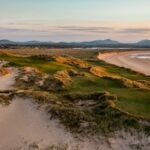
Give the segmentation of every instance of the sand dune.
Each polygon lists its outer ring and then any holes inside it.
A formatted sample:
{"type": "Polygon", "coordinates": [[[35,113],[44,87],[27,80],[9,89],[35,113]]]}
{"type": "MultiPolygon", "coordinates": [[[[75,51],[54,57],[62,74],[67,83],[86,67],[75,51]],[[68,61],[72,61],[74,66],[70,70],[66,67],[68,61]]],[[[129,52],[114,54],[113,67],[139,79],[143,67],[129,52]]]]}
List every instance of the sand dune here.
{"type": "MultiPolygon", "coordinates": [[[[32,99],[26,98],[15,97],[10,105],[6,106],[0,105],[0,150],[46,150],[50,149],[55,150],[55,149],[62,150],[109,150],[107,149],[114,150],[127,150],[125,149],[131,150],[138,145],[143,145],[144,149],[147,150],[149,149],[149,139],[142,133],[136,133],[132,135],[123,131],[119,131],[115,133],[112,137],[104,137],[99,135],[91,136],[87,136],[85,137],[73,134],[67,131],[61,123],[57,120],[50,120],[48,115],[46,113],[45,109],[41,107],[38,107],[38,105],[33,103],[32,99]]],[[[8,76],[4,76],[0,77],[0,90],[7,90],[14,87],[12,86],[15,82],[15,76],[17,75],[15,70],[11,70],[11,72],[8,76]]]]}
{"type": "Polygon", "coordinates": [[[7,150],[11,148],[17,149],[17,148],[21,147],[27,149],[27,147],[32,147],[33,143],[37,143],[40,147],[41,148],[47,147],[51,145],[57,145],[65,143],[69,143],[69,140],[71,140],[71,136],[56,122],[58,121],[53,120],[49,120],[48,116],[42,111],[37,109],[36,105],[33,105],[33,104],[30,99],[25,99],[17,98],[17,96],[9,106],[0,106],[0,149],[7,150]]]}
{"type": "Polygon", "coordinates": [[[106,53],[102,54],[100,53],[98,57],[100,59],[112,64],[122,67],[128,68],[138,72],[142,73],[146,75],[150,75],[150,51],[129,51],[131,52],[127,51],[129,52],[120,52],[116,53],[118,52],[106,53]]]}

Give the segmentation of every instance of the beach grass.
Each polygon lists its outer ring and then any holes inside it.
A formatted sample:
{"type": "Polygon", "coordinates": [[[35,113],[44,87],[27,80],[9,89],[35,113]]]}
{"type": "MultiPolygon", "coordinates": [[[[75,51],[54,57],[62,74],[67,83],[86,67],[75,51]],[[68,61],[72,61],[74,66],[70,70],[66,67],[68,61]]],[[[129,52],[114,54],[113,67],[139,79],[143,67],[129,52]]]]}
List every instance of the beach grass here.
{"type": "MultiPolygon", "coordinates": [[[[60,98],[63,98],[63,95],[66,94],[79,92],[84,93],[104,91],[107,91],[117,97],[116,106],[118,109],[136,116],[142,117],[146,119],[150,119],[150,90],[146,89],[131,87],[125,87],[120,84],[117,80],[111,79],[111,75],[119,76],[120,78],[124,78],[135,81],[143,80],[148,82],[150,81],[150,77],[144,75],[131,70],[109,64],[103,61],[98,60],[96,57],[97,51],[95,52],[88,50],[88,55],[86,55],[86,50],[82,51],[82,50],[76,52],[77,53],[70,51],[72,50],[66,51],[66,56],[64,57],[74,57],[82,59],[84,61],[90,65],[88,66],[93,66],[100,67],[104,69],[110,77],[99,77],[91,73],[88,68],[81,68],[77,66],[69,64],[70,63],[61,63],[56,61],[52,59],[52,60],[39,59],[35,57],[27,57],[7,55],[2,53],[0,56],[0,60],[10,61],[9,65],[11,66],[20,67],[24,67],[28,66],[30,67],[37,68],[41,73],[45,73],[53,75],[59,71],[66,71],[72,69],[77,72],[78,75],[72,76],[69,85],[65,85],[65,89],[57,91],[53,92],[53,94],[60,98]]],[[[62,50],[62,53],[65,54],[65,50],[62,50]]],[[[50,53],[48,54],[54,54],[54,50],[53,53],[48,52],[50,53]]],[[[60,53],[58,52],[57,56],[60,53]]]]}

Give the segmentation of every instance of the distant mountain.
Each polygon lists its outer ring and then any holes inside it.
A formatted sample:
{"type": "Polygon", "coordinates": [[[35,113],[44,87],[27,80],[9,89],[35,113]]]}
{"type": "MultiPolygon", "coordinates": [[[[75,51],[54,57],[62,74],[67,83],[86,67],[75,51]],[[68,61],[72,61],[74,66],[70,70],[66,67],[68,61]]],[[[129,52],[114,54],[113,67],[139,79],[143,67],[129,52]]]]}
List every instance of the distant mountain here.
{"type": "Polygon", "coordinates": [[[32,47],[36,46],[40,46],[52,48],[54,47],[55,48],[87,48],[103,47],[118,48],[134,48],[141,47],[145,48],[149,47],[150,49],[150,40],[143,40],[136,43],[120,43],[120,42],[109,39],[101,40],[90,41],[80,42],[52,42],[44,41],[46,42],[38,41],[34,41],[20,42],[16,42],[4,39],[2,40],[0,40],[0,46],[32,46],[32,47]]]}
{"type": "Polygon", "coordinates": [[[79,43],[86,46],[92,46],[92,45],[96,46],[107,45],[112,45],[121,44],[117,41],[115,41],[108,39],[104,40],[99,40],[84,42],[79,43]]]}
{"type": "Polygon", "coordinates": [[[23,43],[27,44],[38,44],[42,42],[40,41],[28,41],[23,43]]]}
{"type": "Polygon", "coordinates": [[[137,42],[136,45],[143,46],[150,46],[150,40],[144,40],[137,42]]]}
{"type": "Polygon", "coordinates": [[[0,41],[0,45],[11,44],[17,43],[9,40],[3,39],[1,40],[0,41]]]}

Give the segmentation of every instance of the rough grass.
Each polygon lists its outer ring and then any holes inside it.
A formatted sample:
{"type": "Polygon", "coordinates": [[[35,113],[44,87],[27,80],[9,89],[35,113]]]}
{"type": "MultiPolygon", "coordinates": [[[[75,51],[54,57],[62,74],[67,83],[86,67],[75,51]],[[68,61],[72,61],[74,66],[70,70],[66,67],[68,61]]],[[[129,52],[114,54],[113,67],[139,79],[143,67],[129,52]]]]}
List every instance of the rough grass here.
{"type": "Polygon", "coordinates": [[[146,80],[150,81],[150,77],[148,76],[146,76],[142,74],[131,70],[132,69],[128,69],[121,67],[120,67],[113,65],[107,63],[101,60],[97,60],[96,58],[92,60],[89,60],[88,58],[89,63],[91,63],[95,65],[102,66],[110,73],[113,74],[123,77],[133,80],[146,80]]]}
{"type": "Polygon", "coordinates": [[[119,89],[110,89],[111,94],[112,93],[114,93],[118,96],[117,107],[122,109],[124,111],[128,112],[137,116],[140,116],[148,119],[149,121],[150,117],[150,92],[145,90],[141,91],[143,90],[131,89],[117,88],[119,89]]]}
{"type": "Polygon", "coordinates": [[[57,62],[53,61],[49,61],[36,58],[35,59],[31,57],[20,57],[12,56],[4,55],[0,55],[0,60],[4,60],[9,61],[11,66],[25,67],[26,66],[30,67],[34,67],[45,73],[49,73],[52,74],[58,71],[66,69],[71,69],[72,67],[65,64],[61,64],[57,62]]]}
{"type": "MultiPolygon", "coordinates": [[[[69,49],[69,54],[67,50],[64,58],[72,56],[82,58],[82,60],[76,59],[64,59],[60,60],[64,62],[62,62],[47,58],[29,57],[20,57],[4,55],[0,55],[0,60],[4,60],[9,61],[11,66],[23,67],[27,66],[36,68],[43,73],[51,74],[52,78],[44,81],[44,87],[38,87],[37,82],[31,79],[32,83],[32,92],[27,94],[37,99],[38,103],[44,103],[50,104],[48,108],[48,112],[55,118],[60,118],[62,123],[66,125],[66,127],[75,131],[81,132],[86,129],[96,129],[102,131],[109,132],[118,128],[131,126],[135,128],[138,128],[137,120],[132,116],[142,117],[146,119],[150,119],[150,90],[144,90],[142,85],[149,85],[150,78],[143,75],[130,70],[110,65],[102,61],[98,61],[95,57],[94,59],[96,53],[88,51],[88,56],[86,56],[86,52],[82,52],[80,57],[80,51],[74,55],[69,49]],[[77,101],[81,100],[87,104],[89,102],[87,101],[92,99],[97,105],[84,107],[76,105],[77,101]],[[104,101],[95,97],[99,92],[103,94],[103,91],[107,91],[110,93],[104,101]],[[61,80],[66,84],[67,88],[61,91],[59,87],[63,85],[56,81],[54,78],[61,80]],[[130,114],[129,116],[119,111],[119,109],[130,114]],[[112,101],[113,96],[118,98],[116,102],[112,101]],[[94,93],[92,97],[90,93],[94,93]],[[113,78],[115,77],[120,77],[119,78],[113,78]],[[38,89],[40,91],[35,91],[38,89]],[[69,98],[68,101],[67,94],[69,98]],[[92,71],[90,70],[92,67],[92,71]]],[[[65,50],[61,51],[65,53],[65,50]]],[[[59,52],[55,57],[59,55],[59,52]]],[[[40,79],[44,79],[41,76],[40,79]]],[[[46,53],[50,53],[49,51],[46,53]]],[[[31,88],[30,86],[27,88],[31,88]]]]}

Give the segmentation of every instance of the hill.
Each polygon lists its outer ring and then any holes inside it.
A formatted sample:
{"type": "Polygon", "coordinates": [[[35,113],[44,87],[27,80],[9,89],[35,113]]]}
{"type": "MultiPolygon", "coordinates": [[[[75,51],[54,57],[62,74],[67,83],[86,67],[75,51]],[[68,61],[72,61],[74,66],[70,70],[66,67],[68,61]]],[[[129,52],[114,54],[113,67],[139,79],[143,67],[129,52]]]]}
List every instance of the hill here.
{"type": "Polygon", "coordinates": [[[150,40],[144,40],[134,43],[123,43],[109,39],[106,39],[104,40],[87,41],[83,42],[52,42],[44,41],[46,42],[40,41],[32,41],[22,42],[18,42],[7,40],[0,40],[0,46],[30,46],[34,47],[36,46],[54,48],[97,48],[101,47],[114,48],[146,48],[150,48],[150,40]]]}

